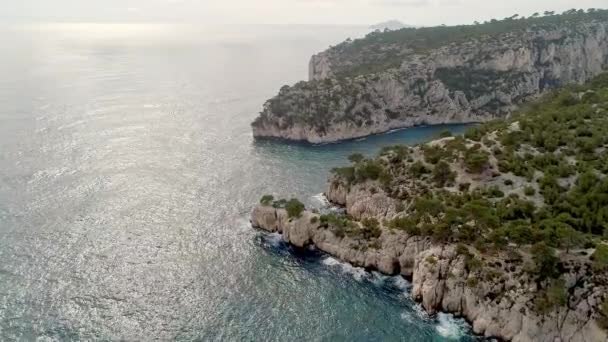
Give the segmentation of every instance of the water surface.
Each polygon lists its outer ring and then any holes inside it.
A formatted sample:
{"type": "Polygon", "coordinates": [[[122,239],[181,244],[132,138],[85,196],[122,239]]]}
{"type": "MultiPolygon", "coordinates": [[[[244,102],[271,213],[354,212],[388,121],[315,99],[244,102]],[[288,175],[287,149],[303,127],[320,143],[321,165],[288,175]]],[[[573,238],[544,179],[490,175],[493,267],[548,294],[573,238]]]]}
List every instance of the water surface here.
{"type": "MultiPolygon", "coordinates": [[[[345,164],[346,155],[356,152],[372,154],[385,145],[422,142],[436,135],[442,127],[418,128],[341,144],[308,146],[253,141],[249,126],[265,100],[283,86],[306,78],[309,55],[349,36],[359,35],[365,30],[354,27],[283,27],[213,28],[161,25],[65,24],[0,28],[3,49],[0,58],[0,309],[0,340],[97,340],[352,341],[424,341],[469,340],[464,323],[448,316],[428,317],[410,300],[406,281],[368,273],[319,254],[292,250],[277,237],[250,229],[248,214],[263,193],[299,198],[316,206],[331,168],[345,164]]],[[[462,131],[462,126],[451,126],[452,131],[462,131]]]]}

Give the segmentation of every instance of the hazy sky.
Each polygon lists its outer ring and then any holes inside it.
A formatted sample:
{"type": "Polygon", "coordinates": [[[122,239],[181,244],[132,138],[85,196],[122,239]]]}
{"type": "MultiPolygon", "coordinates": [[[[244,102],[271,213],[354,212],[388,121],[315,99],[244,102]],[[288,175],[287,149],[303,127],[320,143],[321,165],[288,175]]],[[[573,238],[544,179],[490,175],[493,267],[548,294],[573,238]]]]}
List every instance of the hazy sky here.
{"type": "Polygon", "coordinates": [[[409,24],[424,25],[470,23],[475,20],[484,20],[494,18],[502,18],[516,13],[528,15],[536,11],[552,10],[561,11],[572,8],[608,8],[608,0],[417,0],[0,0],[0,19],[11,21],[151,21],[159,22],[190,21],[217,24],[247,23],[266,24],[371,24],[390,19],[397,19],[409,24]]]}

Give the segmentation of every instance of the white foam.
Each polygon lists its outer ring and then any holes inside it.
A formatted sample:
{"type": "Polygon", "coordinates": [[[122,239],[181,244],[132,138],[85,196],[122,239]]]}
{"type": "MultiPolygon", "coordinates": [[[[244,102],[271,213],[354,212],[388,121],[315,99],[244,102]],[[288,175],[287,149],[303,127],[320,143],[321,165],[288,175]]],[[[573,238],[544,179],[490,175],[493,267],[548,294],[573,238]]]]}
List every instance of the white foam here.
{"type": "Polygon", "coordinates": [[[415,313],[420,319],[425,320],[429,320],[430,318],[429,314],[426,311],[422,306],[421,304],[415,304],[413,307],[415,313]]]}
{"type": "Polygon", "coordinates": [[[438,323],[436,327],[437,332],[442,336],[449,339],[458,339],[466,334],[467,327],[466,322],[462,319],[456,319],[453,315],[444,313],[439,313],[437,316],[438,323]]]}
{"type": "Polygon", "coordinates": [[[402,312],[400,316],[401,316],[401,318],[409,323],[415,323],[414,318],[410,312],[402,312]]]}
{"type": "Polygon", "coordinates": [[[283,242],[283,239],[281,234],[277,233],[271,233],[266,236],[268,236],[267,240],[272,246],[276,247],[280,246],[283,242]]]}
{"type": "Polygon", "coordinates": [[[389,277],[381,273],[374,271],[372,271],[372,281],[375,285],[380,286],[382,286],[386,281],[389,277]]]}
{"type": "Polygon", "coordinates": [[[354,280],[360,281],[370,276],[363,268],[355,267],[350,264],[341,262],[333,257],[328,257],[323,259],[322,263],[328,266],[336,267],[340,267],[343,272],[351,275],[356,279],[354,280]]]}
{"type": "Polygon", "coordinates": [[[330,204],[329,200],[327,198],[323,193],[319,193],[319,194],[314,195],[311,197],[323,207],[328,207],[330,204]]]}
{"type": "Polygon", "coordinates": [[[392,277],[394,286],[404,291],[405,291],[409,292],[411,289],[411,283],[401,276],[392,277]]]}
{"type": "Polygon", "coordinates": [[[401,313],[401,318],[406,321],[412,323],[423,321],[430,323],[432,323],[432,321],[429,315],[428,314],[420,304],[415,304],[411,307],[414,311],[405,311],[401,313]]]}

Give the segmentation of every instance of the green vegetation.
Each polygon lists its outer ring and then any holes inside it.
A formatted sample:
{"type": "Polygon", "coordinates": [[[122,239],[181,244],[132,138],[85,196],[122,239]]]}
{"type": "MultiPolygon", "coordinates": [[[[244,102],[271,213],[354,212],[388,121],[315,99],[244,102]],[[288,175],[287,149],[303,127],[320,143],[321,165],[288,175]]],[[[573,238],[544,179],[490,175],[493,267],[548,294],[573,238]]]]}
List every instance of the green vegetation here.
{"type": "Polygon", "coordinates": [[[285,208],[287,211],[289,217],[292,218],[299,218],[304,210],[305,208],[304,204],[299,201],[299,200],[295,199],[291,199],[286,203],[285,208]]]}
{"type": "Polygon", "coordinates": [[[465,157],[464,161],[468,172],[475,173],[479,173],[483,171],[488,164],[489,160],[489,155],[487,152],[480,150],[481,145],[476,145],[465,153],[465,157]]]}
{"type": "Polygon", "coordinates": [[[560,279],[555,279],[557,280],[552,281],[551,285],[547,288],[541,291],[539,295],[535,299],[535,304],[537,312],[543,313],[547,313],[556,308],[567,304],[567,294],[564,280],[560,279]]]}
{"type": "Polygon", "coordinates": [[[601,306],[600,307],[600,317],[598,318],[598,322],[604,329],[608,329],[608,299],[605,299],[601,306]]]}
{"type": "Polygon", "coordinates": [[[524,189],[524,194],[527,196],[534,196],[536,194],[536,190],[531,186],[526,186],[524,189]]]}
{"type": "Polygon", "coordinates": [[[271,206],[274,201],[274,196],[270,195],[265,195],[261,198],[260,202],[262,205],[267,206],[271,206]]]}
{"type": "Polygon", "coordinates": [[[455,179],[456,175],[451,169],[450,165],[443,161],[436,164],[432,174],[432,178],[436,185],[439,187],[451,186],[455,179]]]}
{"type": "MultiPolygon", "coordinates": [[[[544,16],[533,16],[527,17],[513,16],[500,20],[493,19],[485,22],[472,25],[446,26],[415,28],[405,28],[400,30],[383,32],[372,32],[362,39],[348,40],[330,49],[333,54],[338,56],[343,63],[334,67],[338,77],[350,77],[380,72],[387,69],[398,67],[405,56],[403,52],[405,47],[411,49],[413,53],[424,54],[434,49],[451,44],[457,44],[476,40],[494,42],[499,36],[509,33],[519,33],[529,30],[550,30],[558,28],[575,27],[582,22],[594,20],[604,21],[608,19],[608,11],[602,10],[570,10],[557,15],[552,12],[546,12],[544,16]]],[[[494,75],[466,72],[454,73],[445,76],[454,80],[453,82],[469,82],[468,85],[491,86],[494,75]]]]}
{"type": "Polygon", "coordinates": [[[532,256],[536,266],[534,270],[538,275],[540,279],[553,278],[559,276],[558,263],[559,265],[559,259],[556,255],[555,249],[549,246],[545,242],[541,242],[534,245],[531,250],[532,256]]]}
{"type": "Polygon", "coordinates": [[[597,246],[596,250],[592,256],[593,262],[593,269],[596,271],[603,271],[608,270],[608,245],[602,244],[601,244],[597,246]]]}
{"type": "MultiPolygon", "coordinates": [[[[351,238],[358,248],[380,248],[383,228],[405,232],[410,235],[427,237],[438,243],[457,243],[456,252],[462,257],[469,276],[467,286],[474,288],[483,280],[499,280],[513,264],[496,266],[497,256],[514,256],[509,262],[518,263],[539,286],[534,302],[535,310],[544,314],[566,304],[568,293],[562,276],[571,260],[581,259],[591,263],[592,276],[603,276],[608,270],[608,122],[608,74],[603,74],[584,85],[571,86],[549,94],[516,113],[509,120],[486,123],[468,130],[464,137],[448,137],[436,142],[415,147],[393,146],[382,149],[378,158],[366,158],[360,154],[350,155],[351,166],[333,169],[334,181],[348,187],[358,186],[372,193],[384,192],[386,196],[393,198],[398,215],[382,223],[375,219],[367,219],[357,222],[347,215],[333,213],[311,218],[311,222],[331,231],[337,236],[351,238]],[[595,249],[591,256],[580,249],[595,249]]],[[[305,206],[297,200],[275,200],[273,196],[267,195],[260,200],[261,204],[286,209],[290,218],[300,217],[305,206]]],[[[604,302],[597,321],[608,328],[608,304],[604,302]]],[[[429,258],[427,262],[433,266],[438,260],[429,258]]]]}
{"type": "Polygon", "coordinates": [[[348,237],[364,241],[376,239],[381,235],[382,231],[378,220],[372,218],[364,219],[360,225],[354,222],[349,216],[335,213],[320,216],[320,224],[331,230],[339,238],[348,237]]]}
{"type": "MultiPolygon", "coordinates": [[[[560,253],[569,253],[588,246],[597,246],[592,258],[594,272],[608,270],[608,247],[599,241],[608,236],[608,74],[603,74],[584,85],[571,86],[549,94],[515,114],[510,120],[492,122],[469,129],[464,137],[447,138],[441,142],[410,148],[391,147],[384,149],[377,159],[351,158],[354,166],[333,170],[337,178],[350,185],[366,181],[379,182],[386,194],[399,200],[401,215],[385,223],[386,227],[413,235],[427,236],[438,242],[467,244],[482,253],[514,252],[521,247],[531,254],[532,262],[527,270],[540,279],[555,285],[561,271],[560,253]],[[456,167],[474,177],[490,181],[502,174],[506,177],[487,185],[456,182],[456,167]],[[408,189],[405,195],[400,192],[402,188],[408,189]]],[[[556,288],[548,289],[538,301],[537,305],[540,310],[560,302],[556,288]]],[[[376,236],[375,225],[368,222],[362,228],[352,228],[349,234],[363,238],[376,236]]],[[[460,247],[459,254],[465,255],[468,269],[480,269],[483,262],[467,249],[460,247]]]]}
{"type": "Polygon", "coordinates": [[[289,218],[300,218],[302,213],[305,209],[305,205],[298,200],[294,198],[289,200],[282,199],[278,200],[274,200],[274,196],[270,195],[264,195],[260,201],[260,204],[267,206],[271,206],[278,209],[286,209],[289,218]]]}

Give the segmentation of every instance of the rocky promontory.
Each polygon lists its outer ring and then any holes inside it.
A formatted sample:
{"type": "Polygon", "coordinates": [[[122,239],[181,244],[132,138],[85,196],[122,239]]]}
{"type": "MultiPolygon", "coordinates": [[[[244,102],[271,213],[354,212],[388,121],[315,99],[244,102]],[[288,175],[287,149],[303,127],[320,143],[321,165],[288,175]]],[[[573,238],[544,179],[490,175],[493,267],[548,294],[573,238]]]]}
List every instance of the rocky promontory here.
{"type": "MultiPolygon", "coordinates": [[[[481,272],[467,270],[467,255],[458,253],[456,245],[434,244],[430,238],[411,236],[406,233],[383,230],[376,245],[371,247],[353,238],[337,236],[320,222],[320,215],[307,211],[298,219],[289,219],[286,209],[278,209],[268,206],[259,205],[253,211],[251,220],[254,227],[281,234],[286,242],[298,247],[314,246],[318,249],[354,265],[392,275],[400,274],[413,281],[412,295],[430,314],[440,311],[449,312],[464,317],[471,322],[475,333],[489,337],[497,337],[511,341],[566,341],[597,342],[608,341],[606,331],[601,329],[596,322],[596,307],[602,302],[608,288],[604,286],[595,286],[593,278],[587,274],[592,264],[587,260],[573,260],[565,272],[566,284],[571,291],[566,300],[569,305],[544,314],[537,313],[531,304],[538,293],[538,287],[532,277],[521,278],[522,266],[496,256],[492,270],[501,273],[501,279],[484,279],[481,272]],[[475,278],[480,280],[474,287],[470,284],[475,278]]],[[[356,201],[352,205],[362,205],[356,201]]]]}
{"type": "Polygon", "coordinates": [[[343,210],[321,212],[307,209],[297,200],[276,200],[271,195],[265,195],[252,213],[251,222],[254,227],[282,234],[284,240],[297,247],[313,246],[351,264],[393,275],[400,274],[412,280],[412,296],[430,313],[451,312],[470,321],[476,334],[512,341],[563,341],[608,342],[608,74],[604,74],[583,85],[569,88],[542,98],[508,120],[487,123],[471,129],[463,136],[453,137],[446,131],[441,138],[422,145],[385,147],[375,159],[356,154],[350,156],[351,165],[333,170],[326,193],[327,200],[343,210]]]}
{"type": "Polygon", "coordinates": [[[277,96],[267,101],[260,115],[252,124],[254,136],[260,138],[277,138],[314,143],[332,142],[386,132],[390,130],[420,125],[477,122],[506,117],[523,103],[551,89],[567,84],[582,83],[605,70],[608,65],[608,11],[597,10],[587,13],[577,11],[537,18],[508,19],[467,26],[423,28],[408,28],[395,31],[375,32],[362,39],[349,40],[312,57],[309,68],[309,81],[283,87],[277,96]]]}

